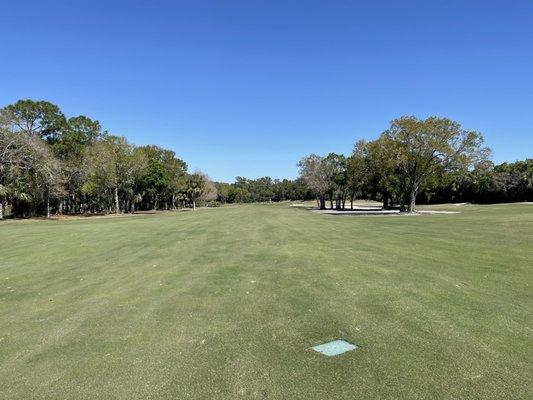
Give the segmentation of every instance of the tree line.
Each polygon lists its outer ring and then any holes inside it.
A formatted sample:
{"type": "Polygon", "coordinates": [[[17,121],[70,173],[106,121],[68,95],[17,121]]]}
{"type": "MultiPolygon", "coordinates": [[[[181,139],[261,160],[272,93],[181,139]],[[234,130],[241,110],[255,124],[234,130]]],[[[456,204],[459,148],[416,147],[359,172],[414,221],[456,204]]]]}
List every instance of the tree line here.
{"type": "Polygon", "coordinates": [[[263,177],[256,179],[249,179],[242,177],[236,177],[234,183],[225,183],[217,182],[215,183],[218,195],[216,200],[220,203],[243,203],[266,202],[276,202],[288,200],[304,200],[313,199],[314,195],[312,191],[301,177],[294,180],[285,179],[281,180],[268,177],[263,177]]]}
{"type": "Polygon", "coordinates": [[[153,145],[135,146],[124,137],[113,135],[102,129],[99,122],[83,115],[67,118],[56,105],[45,101],[20,100],[15,103],[0,109],[0,219],[9,207],[10,214],[18,216],[89,213],[128,213],[136,210],[171,209],[181,206],[190,206],[195,209],[197,201],[208,201],[217,198],[216,187],[206,175],[200,172],[188,173],[186,163],[177,157],[173,151],[153,145]]]}
{"type": "Polygon", "coordinates": [[[313,154],[303,158],[299,163],[301,178],[316,196],[318,207],[324,210],[328,201],[330,208],[345,209],[347,199],[352,209],[355,198],[379,200],[383,203],[383,208],[399,207],[402,211],[413,212],[417,202],[461,202],[484,203],[533,201],[533,159],[495,165],[489,159],[490,149],[484,146],[483,137],[480,133],[462,128],[459,123],[445,118],[430,117],[426,119],[418,119],[414,117],[402,117],[392,121],[389,128],[374,141],[357,141],[350,156],[332,153],[325,156],[313,154]]]}
{"type": "Polygon", "coordinates": [[[350,156],[333,153],[323,156],[312,154],[298,162],[300,176],[294,180],[263,177],[256,179],[236,177],[234,183],[212,182],[207,175],[200,172],[189,173],[185,162],[172,151],[155,145],[135,146],[124,137],[113,135],[103,129],[98,121],[82,115],[67,118],[56,105],[45,101],[20,100],[0,110],[0,220],[7,211],[15,216],[104,213],[132,213],[139,210],[172,209],[183,207],[196,208],[197,203],[215,206],[221,204],[316,199],[319,208],[353,208],[354,199],[369,199],[381,201],[384,208],[397,207],[405,211],[414,211],[417,202],[464,202],[483,203],[533,201],[533,159],[495,165],[489,160],[490,150],[483,145],[483,137],[480,133],[462,128],[460,124],[445,118],[431,117],[423,120],[412,117],[402,117],[392,121],[389,128],[373,141],[357,141],[350,156]]]}

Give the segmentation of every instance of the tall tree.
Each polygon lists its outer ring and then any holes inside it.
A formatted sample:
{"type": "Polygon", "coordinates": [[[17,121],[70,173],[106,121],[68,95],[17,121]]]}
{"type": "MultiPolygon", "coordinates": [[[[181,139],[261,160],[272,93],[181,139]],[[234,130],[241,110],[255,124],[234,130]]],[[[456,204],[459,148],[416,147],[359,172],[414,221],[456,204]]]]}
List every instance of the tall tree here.
{"type": "Polygon", "coordinates": [[[112,195],[115,213],[121,213],[120,200],[120,195],[122,191],[122,197],[131,201],[132,189],[136,179],[139,174],[145,167],[145,161],[141,154],[135,152],[134,148],[124,137],[111,136],[107,136],[90,147],[86,158],[87,162],[86,165],[89,172],[89,180],[85,185],[86,192],[91,193],[108,193],[112,195]]]}
{"type": "Polygon", "coordinates": [[[189,175],[187,179],[186,188],[187,197],[191,203],[194,211],[196,207],[198,200],[202,199],[205,200],[210,200],[216,198],[216,188],[207,175],[200,172],[196,172],[189,175]]]}
{"type": "Polygon", "coordinates": [[[84,168],[85,163],[84,159],[87,153],[87,149],[91,147],[98,140],[103,138],[107,134],[102,129],[100,123],[85,116],[80,116],[69,118],[67,122],[52,145],[53,152],[61,163],[61,168],[65,183],[65,190],[68,195],[66,199],[60,199],[59,210],[61,213],[66,208],[69,213],[81,208],[84,204],[82,188],[86,178],[86,171],[84,168]]]}
{"type": "Polygon", "coordinates": [[[12,115],[11,123],[13,131],[22,131],[37,135],[50,142],[56,141],[58,133],[63,129],[66,122],[65,118],[58,106],[46,101],[20,100],[15,103],[4,108],[12,115]]]}
{"type": "Polygon", "coordinates": [[[46,199],[46,205],[47,215],[50,216],[50,198],[58,195],[61,191],[61,176],[58,162],[53,156],[48,145],[40,138],[26,131],[13,132],[9,128],[4,111],[2,111],[0,126],[0,219],[3,219],[3,210],[7,200],[17,203],[33,204],[34,207],[38,198],[46,199]]]}
{"type": "Polygon", "coordinates": [[[353,209],[353,200],[358,192],[363,192],[365,186],[368,182],[370,177],[370,173],[368,169],[368,149],[367,142],[363,140],[359,140],[354,146],[351,156],[346,161],[346,173],[347,185],[350,195],[350,209],[353,209]]]}
{"type": "Polygon", "coordinates": [[[177,195],[184,190],[187,167],[186,163],[176,157],[173,151],[163,149],[157,146],[150,145],[141,147],[136,150],[142,153],[147,162],[147,167],[139,177],[137,183],[137,187],[139,191],[143,196],[145,202],[155,209],[162,203],[167,209],[169,204],[174,208],[177,195]]]}
{"type": "Polygon", "coordinates": [[[344,155],[333,153],[329,153],[324,159],[325,168],[328,171],[330,183],[330,188],[329,192],[330,194],[331,208],[333,208],[333,199],[335,199],[335,205],[337,209],[343,209],[345,205],[345,201],[348,184],[346,165],[346,158],[344,155]]]}
{"type": "Polygon", "coordinates": [[[420,189],[435,172],[440,168],[450,171],[470,166],[489,155],[489,150],[483,146],[483,136],[477,132],[463,129],[460,124],[445,118],[430,117],[424,120],[413,117],[402,117],[392,121],[389,129],[383,133],[384,137],[390,140],[396,145],[395,154],[399,173],[405,180],[405,191],[408,198],[408,212],[415,212],[416,197],[420,189]]]}
{"type": "Polygon", "coordinates": [[[24,191],[21,184],[24,180],[20,178],[33,168],[35,164],[32,150],[34,146],[33,142],[37,139],[25,133],[19,134],[8,129],[5,119],[5,115],[0,115],[4,123],[0,120],[0,219],[4,218],[4,212],[7,202],[16,198],[20,200],[29,200],[29,194],[24,191]]]}
{"type": "Polygon", "coordinates": [[[163,193],[165,197],[165,208],[168,208],[169,202],[173,210],[176,206],[176,200],[180,193],[184,191],[186,180],[187,165],[184,161],[176,157],[174,151],[168,150],[164,150],[163,163],[164,169],[168,178],[168,181],[163,193]]]}
{"type": "Polygon", "coordinates": [[[398,172],[398,163],[396,147],[396,143],[391,140],[383,134],[379,139],[366,143],[366,163],[365,167],[368,175],[366,181],[372,198],[379,192],[384,209],[393,205],[394,200],[403,205],[404,192],[403,194],[404,180],[398,172]]]}
{"type": "Polygon", "coordinates": [[[298,164],[300,171],[300,176],[314,193],[317,197],[318,205],[320,209],[325,209],[326,195],[331,188],[332,178],[330,167],[323,157],[315,154],[308,155],[309,156],[302,158],[298,164]]]}
{"type": "Polygon", "coordinates": [[[51,215],[51,200],[60,198],[64,193],[63,184],[64,180],[61,171],[61,166],[59,160],[55,158],[49,146],[45,143],[41,141],[36,141],[36,145],[35,168],[36,183],[37,187],[41,189],[42,196],[45,203],[46,215],[49,219],[51,215]]]}

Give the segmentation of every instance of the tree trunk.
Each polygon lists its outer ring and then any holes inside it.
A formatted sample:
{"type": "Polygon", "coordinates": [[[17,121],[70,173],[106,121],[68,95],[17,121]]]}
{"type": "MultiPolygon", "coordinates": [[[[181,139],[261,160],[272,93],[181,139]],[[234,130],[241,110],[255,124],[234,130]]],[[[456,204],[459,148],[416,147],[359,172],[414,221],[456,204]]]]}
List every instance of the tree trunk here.
{"type": "Polygon", "coordinates": [[[197,210],[196,209],[196,202],[193,198],[192,204],[193,202],[193,211],[197,210]]]}
{"type": "Polygon", "coordinates": [[[324,195],[323,194],[320,198],[320,204],[319,208],[322,210],[325,210],[326,208],[326,200],[324,195]]]}
{"type": "Polygon", "coordinates": [[[64,201],[65,200],[61,199],[58,206],[58,212],[60,215],[63,214],[63,205],[64,201]]]}
{"type": "Polygon", "coordinates": [[[416,186],[412,188],[411,189],[410,194],[409,203],[408,207],[407,212],[412,213],[416,212],[415,211],[416,198],[417,194],[417,190],[416,186]]]}
{"type": "Polygon", "coordinates": [[[350,201],[350,210],[353,210],[353,199],[354,201],[353,196],[351,196],[350,201]]]}
{"type": "Polygon", "coordinates": [[[385,193],[382,194],[383,200],[382,210],[383,209],[387,209],[389,206],[389,198],[387,194],[385,193]]]}
{"type": "Polygon", "coordinates": [[[47,196],[47,205],[46,203],[47,211],[47,218],[50,218],[51,214],[50,209],[50,196],[48,191],[47,196]]]}
{"type": "Polygon", "coordinates": [[[118,214],[120,213],[119,198],[118,191],[118,187],[115,187],[114,195],[115,205],[115,213],[118,214]]]}
{"type": "Polygon", "coordinates": [[[0,220],[4,219],[3,218],[4,203],[3,200],[0,200],[0,220]]]}

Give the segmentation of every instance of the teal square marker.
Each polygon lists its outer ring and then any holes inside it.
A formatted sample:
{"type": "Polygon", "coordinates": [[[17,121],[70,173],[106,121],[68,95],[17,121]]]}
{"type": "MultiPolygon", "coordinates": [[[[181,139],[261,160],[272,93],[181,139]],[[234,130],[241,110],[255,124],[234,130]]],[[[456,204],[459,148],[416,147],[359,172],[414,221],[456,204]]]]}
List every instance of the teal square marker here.
{"type": "Polygon", "coordinates": [[[331,342],[326,343],[312,347],[312,349],[318,352],[327,356],[334,356],[342,354],[349,351],[355,350],[358,346],[343,340],[336,340],[331,342]]]}

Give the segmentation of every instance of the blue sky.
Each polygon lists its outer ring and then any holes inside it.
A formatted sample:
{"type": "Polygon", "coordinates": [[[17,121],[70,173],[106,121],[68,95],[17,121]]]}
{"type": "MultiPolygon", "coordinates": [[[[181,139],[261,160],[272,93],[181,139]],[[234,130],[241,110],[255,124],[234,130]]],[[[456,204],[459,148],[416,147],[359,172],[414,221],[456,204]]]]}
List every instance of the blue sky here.
{"type": "Polygon", "coordinates": [[[533,1],[392,1],[388,2],[324,1],[49,1],[5,2],[0,13],[0,105],[6,105],[21,98],[44,99],[58,104],[68,116],[84,114],[100,121],[112,134],[124,135],[137,145],[153,143],[174,150],[193,170],[200,169],[216,180],[232,181],[235,176],[297,177],[296,163],[303,156],[313,152],[323,154],[333,151],[349,154],[356,139],[377,137],[393,118],[404,115],[449,117],[484,134],[497,162],[533,157],[533,1]]]}

